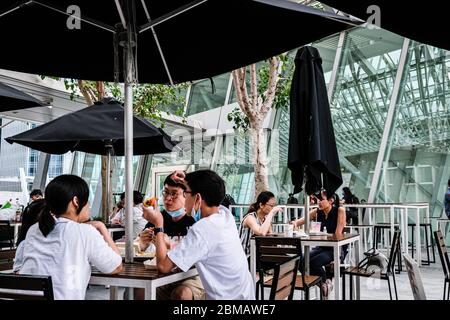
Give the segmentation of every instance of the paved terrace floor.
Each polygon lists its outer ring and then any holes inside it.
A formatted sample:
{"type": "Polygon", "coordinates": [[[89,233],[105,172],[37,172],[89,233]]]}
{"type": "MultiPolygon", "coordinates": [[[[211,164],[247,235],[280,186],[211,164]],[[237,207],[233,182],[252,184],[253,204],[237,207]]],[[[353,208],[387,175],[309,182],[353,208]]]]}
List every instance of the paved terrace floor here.
{"type": "MultiPolygon", "coordinates": [[[[424,266],[420,268],[421,275],[427,299],[432,300],[441,300],[443,294],[444,276],[439,258],[440,257],[436,254],[437,262],[428,266],[424,266]]],[[[389,300],[389,294],[387,281],[378,280],[374,278],[361,278],[361,300],[389,300]]],[[[407,273],[405,267],[402,272],[396,275],[398,295],[400,300],[414,300],[407,273]]],[[[109,290],[102,286],[90,286],[87,292],[86,297],[87,300],[105,300],[109,299],[109,290]]],[[[300,299],[301,295],[300,291],[296,291],[293,299],[300,299]]],[[[123,289],[120,289],[119,298],[122,299],[123,295],[123,289]]],[[[334,291],[330,295],[330,299],[334,299],[334,291]]],[[[315,294],[313,289],[312,297],[314,300],[315,294]]],[[[347,287],[347,300],[348,298],[349,290],[347,287]]]]}

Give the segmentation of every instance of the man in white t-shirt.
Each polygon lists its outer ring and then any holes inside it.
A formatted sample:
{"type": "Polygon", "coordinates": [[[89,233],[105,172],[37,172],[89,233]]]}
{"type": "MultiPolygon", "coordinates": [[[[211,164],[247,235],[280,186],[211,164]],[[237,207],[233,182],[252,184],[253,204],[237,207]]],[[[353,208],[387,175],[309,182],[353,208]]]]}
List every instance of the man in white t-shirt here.
{"type": "Polygon", "coordinates": [[[194,264],[197,269],[206,293],[206,299],[213,300],[255,300],[255,287],[250,274],[246,257],[242,248],[233,215],[228,209],[220,205],[225,195],[225,183],[215,172],[208,170],[201,170],[184,175],[184,172],[177,171],[172,178],[187,187],[183,194],[186,198],[185,205],[186,211],[192,215],[197,222],[189,229],[187,235],[178,246],[168,252],[169,247],[165,240],[163,225],[163,217],[159,211],[144,207],[154,226],[157,266],[160,272],[166,273],[177,267],[184,271],[188,271],[194,264]]]}

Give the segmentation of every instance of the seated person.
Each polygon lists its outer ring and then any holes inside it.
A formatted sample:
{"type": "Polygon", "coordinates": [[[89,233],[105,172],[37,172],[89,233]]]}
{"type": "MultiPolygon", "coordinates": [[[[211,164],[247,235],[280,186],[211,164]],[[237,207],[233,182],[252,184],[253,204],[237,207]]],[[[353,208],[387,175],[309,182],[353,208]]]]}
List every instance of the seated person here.
{"type": "Polygon", "coordinates": [[[24,210],[22,214],[22,223],[19,232],[16,245],[17,246],[16,253],[16,258],[14,259],[13,272],[18,272],[23,262],[21,259],[22,258],[24,241],[27,233],[30,227],[38,221],[38,217],[45,205],[45,200],[42,198],[35,200],[28,205],[24,210]]]}
{"type": "Polygon", "coordinates": [[[115,207],[114,207],[110,216],[110,223],[114,225],[115,224],[121,224],[123,219],[123,211],[120,212],[120,214],[118,214],[120,210],[122,210],[124,207],[125,192],[124,192],[120,194],[120,199],[117,203],[115,207]]]}
{"type": "MultiPolygon", "coordinates": [[[[185,206],[185,198],[183,192],[186,186],[173,181],[170,176],[167,176],[164,182],[163,198],[164,204],[164,209],[161,213],[163,217],[163,227],[166,234],[170,237],[181,237],[186,235],[188,229],[196,222],[191,216],[186,214],[185,206]]],[[[197,276],[195,277],[157,288],[157,299],[190,300],[204,300],[204,290],[200,278],[197,276]]],[[[148,248],[154,236],[153,231],[154,225],[150,222],[145,226],[145,230],[141,232],[138,238],[140,248],[143,252],[148,248]]],[[[135,289],[135,299],[143,299],[144,289],[135,289]]],[[[144,218],[147,218],[146,211],[144,211],[144,218]]]]}
{"type": "MultiPolygon", "coordinates": [[[[322,192],[321,195],[322,199],[318,199],[318,207],[309,212],[310,221],[315,220],[321,223],[321,232],[326,227],[327,232],[335,235],[336,236],[342,236],[343,230],[346,225],[346,215],[344,207],[340,206],[339,197],[335,194],[328,197],[327,196],[326,192],[322,192]]],[[[329,247],[314,247],[310,253],[310,275],[322,276],[322,291],[324,298],[327,298],[329,293],[332,289],[332,284],[331,279],[327,279],[324,267],[334,261],[333,248],[329,247]]],[[[304,218],[291,222],[295,228],[304,224],[304,218]]],[[[344,256],[347,248],[343,248],[343,249],[344,256]]]]}
{"type": "Polygon", "coordinates": [[[30,227],[25,238],[19,259],[22,263],[18,274],[37,275],[48,275],[52,277],[54,296],[55,300],[84,300],[86,291],[91,274],[91,265],[95,265],[98,270],[104,273],[113,274],[121,272],[122,268],[122,259],[117,248],[104,224],[99,221],[89,221],[90,216],[88,200],[89,196],[89,188],[86,182],[78,176],[70,175],[62,175],[53,179],[47,186],[45,190],[45,205],[38,218],[38,222],[30,227]]]}
{"type": "MultiPolygon", "coordinates": [[[[133,193],[133,238],[136,238],[139,234],[145,227],[147,223],[143,216],[143,212],[141,206],[143,200],[143,196],[140,192],[135,190],[133,193]]],[[[110,222],[113,224],[118,224],[125,225],[125,203],[127,198],[123,192],[123,201],[124,205],[117,213],[110,222]]],[[[122,194],[121,197],[122,200],[122,194]]]]}
{"type": "Polygon", "coordinates": [[[159,272],[167,273],[177,267],[185,272],[195,265],[205,290],[206,299],[215,300],[255,300],[255,285],[250,273],[246,257],[240,242],[233,215],[229,210],[220,204],[225,196],[225,183],[216,173],[210,170],[200,170],[186,174],[179,170],[171,177],[177,182],[185,185],[185,209],[196,221],[178,245],[170,251],[165,240],[164,219],[158,209],[144,208],[150,220],[155,226],[156,264],[159,272]]]}
{"type": "Polygon", "coordinates": [[[30,202],[37,201],[35,200],[42,199],[43,197],[43,195],[41,190],[39,189],[33,189],[30,193],[30,202]]]}
{"type": "Polygon", "coordinates": [[[260,236],[264,236],[272,234],[272,219],[275,214],[282,211],[283,209],[276,206],[275,195],[269,191],[263,191],[258,196],[256,202],[251,205],[247,213],[243,218],[241,223],[239,232],[241,240],[245,253],[249,255],[250,239],[253,235],[260,236]]]}

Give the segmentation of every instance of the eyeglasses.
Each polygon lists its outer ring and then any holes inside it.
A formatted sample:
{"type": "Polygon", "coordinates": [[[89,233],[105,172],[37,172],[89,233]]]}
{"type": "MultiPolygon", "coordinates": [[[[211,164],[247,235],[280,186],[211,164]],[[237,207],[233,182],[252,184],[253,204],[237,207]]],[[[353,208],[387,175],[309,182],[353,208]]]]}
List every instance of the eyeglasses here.
{"type": "Polygon", "coordinates": [[[274,204],[266,203],[266,205],[272,208],[276,206],[276,204],[274,204]]]}
{"type": "MultiPolygon", "coordinates": [[[[179,194],[178,192],[170,192],[166,190],[164,190],[163,189],[162,194],[164,198],[168,198],[169,196],[174,200],[178,198],[179,194]]],[[[183,195],[184,197],[184,192],[183,195]]]]}

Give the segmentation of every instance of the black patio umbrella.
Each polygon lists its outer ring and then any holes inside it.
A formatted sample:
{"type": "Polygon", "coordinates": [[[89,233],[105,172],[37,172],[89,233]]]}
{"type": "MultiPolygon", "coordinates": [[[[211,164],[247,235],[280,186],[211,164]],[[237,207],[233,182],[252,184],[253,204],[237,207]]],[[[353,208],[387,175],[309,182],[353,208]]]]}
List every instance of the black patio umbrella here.
{"type": "Polygon", "coordinates": [[[292,174],[292,181],[294,185],[294,193],[300,192],[305,181],[305,192],[309,195],[318,192],[323,188],[329,194],[333,194],[342,183],[342,178],[328,99],[321,58],[317,49],[310,46],[305,46],[297,51],[295,62],[296,67],[293,75],[290,100],[290,126],[288,160],[288,166],[292,174]]]}
{"type": "MultiPolygon", "coordinates": [[[[20,144],[42,152],[53,154],[63,154],[70,151],[80,151],[93,154],[108,155],[111,151],[118,156],[124,156],[124,108],[118,101],[112,98],[104,98],[93,105],[78,111],[60,117],[52,121],[11,137],[5,138],[6,142],[20,144]]],[[[176,144],[162,129],[156,127],[147,120],[134,115],[133,120],[133,149],[135,155],[153,154],[170,152],[176,144]]]]}
{"type": "MultiPolygon", "coordinates": [[[[1,51],[0,68],[37,74],[89,80],[125,81],[125,192],[130,193],[133,188],[132,163],[133,149],[132,110],[133,106],[132,83],[175,83],[211,77],[273,56],[343,30],[356,22],[339,15],[318,10],[286,0],[124,0],[108,1],[76,0],[3,0],[0,5],[0,27],[3,43],[7,44],[1,51]],[[30,59],[30,48],[39,48],[39,59],[30,59]],[[227,58],[219,60],[218,55],[227,58]]],[[[132,239],[129,231],[126,235],[126,261],[132,260],[132,239]]],[[[130,230],[132,225],[131,215],[126,215],[126,230],[130,230]]],[[[132,212],[132,202],[126,202],[126,212],[132,212]]]]}
{"type": "Polygon", "coordinates": [[[342,11],[360,18],[366,20],[374,13],[373,9],[368,10],[370,6],[376,5],[379,9],[380,15],[380,27],[395,33],[419,42],[432,45],[443,49],[450,50],[450,39],[448,21],[448,11],[444,9],[440,2],[435,4],[427,3],[416,4],[411,2],[388,0],[319,0],[323,3],[342,11]]]}
{"type": "Polygon", "coordinates": [[[21,91],[17,89],[4,84],[0,82],[0,112],[38,107],[45,105],[37,99],[32,96],[21,91]]]}

